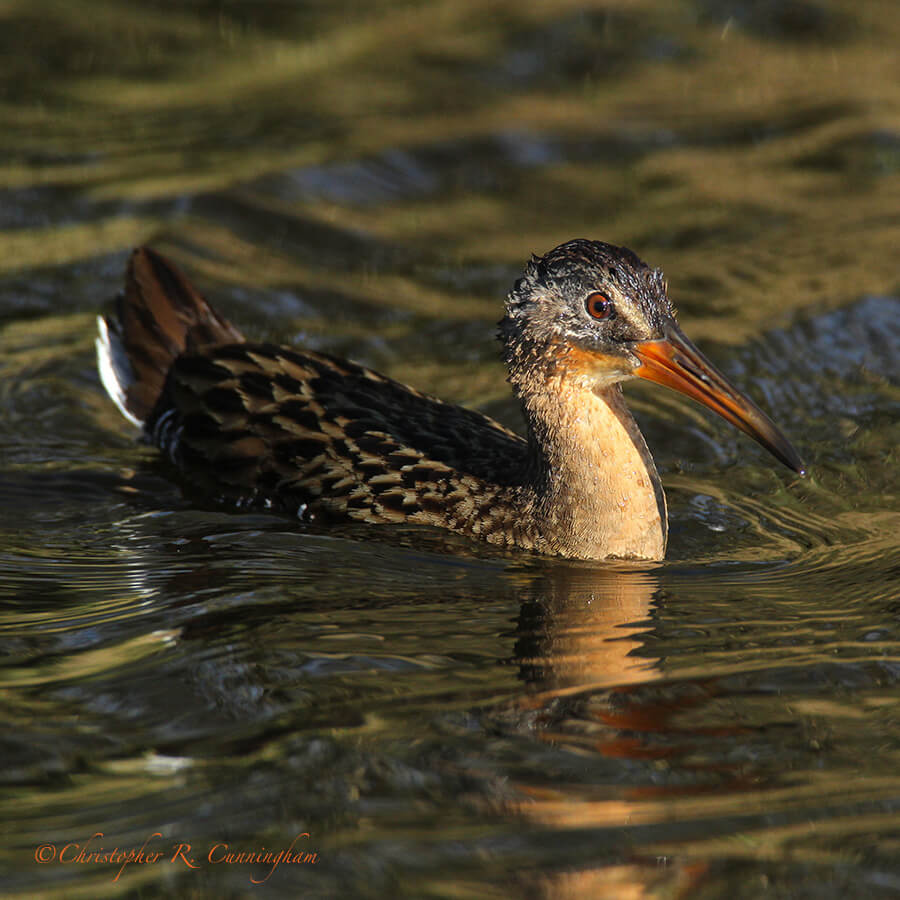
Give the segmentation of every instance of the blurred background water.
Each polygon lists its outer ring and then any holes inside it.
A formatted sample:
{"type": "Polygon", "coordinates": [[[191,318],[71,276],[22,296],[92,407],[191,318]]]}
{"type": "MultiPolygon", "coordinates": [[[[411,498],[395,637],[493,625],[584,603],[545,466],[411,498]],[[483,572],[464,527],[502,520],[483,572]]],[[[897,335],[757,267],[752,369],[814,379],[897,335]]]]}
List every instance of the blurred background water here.
{"type": "Polygon", "coordinates": [[[293,2],[282,0],[2,0],[0,10],[0,765],[3,780],[2,891],[26,897],[407,897],[412,898],[891,897],[900,895],[900,660],[897,466],[900,398],[900,9],[893,0],[480,0],[293,2]],[[505,293],[527,256],[579,235],[627,245],[665,271],[685,329],[789,431],[811,468],[802,482],[682,397],[648,385],[627,388],[667,486],[672,524],[669,558],[663,566],[593,565],[500,554],[421,530],[311,529],[283,519],[199,508],[105,398],[93,365],[94,315],[119,288],[129,249],[146,242],[170,255],[247,334],[340,353],[519,426],[493,336],[505,293]],[[246,852],[283,848],[296,843],[317,861],[272,867],[207,859],[215,844],[246,852]],[[69,862],[97,831],[91,850],[148,847],[164,855],[153,865],[69,862]],[[190,844],[197,869],[172,856],[179,843],[190,844]]]}

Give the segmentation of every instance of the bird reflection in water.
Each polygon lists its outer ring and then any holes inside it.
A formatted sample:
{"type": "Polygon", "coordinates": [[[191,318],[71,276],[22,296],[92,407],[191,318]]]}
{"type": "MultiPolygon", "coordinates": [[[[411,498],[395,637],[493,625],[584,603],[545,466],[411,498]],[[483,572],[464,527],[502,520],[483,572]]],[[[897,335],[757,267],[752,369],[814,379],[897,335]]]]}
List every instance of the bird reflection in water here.
{"type": "Polygon", "coordinates": [[[706,866],[673,857],[631,851],[628,833],[633,826],[665,821],[665,813],[660,806],[670,789],[650,783],[637,788],[631,766],[627,784],[620,760],[646,766],[655,776],[665,775],[667,757],[681,755],[685,748],[672,743],[672,715],[707,696],[704,691],[666,691],[661,661],[652,651],[653,618],[661,590],[655,570],[625,563],[601,568],[564,563],[547,569],[523,593],[514,658],[531,691],[519,700],[512,715],[518,728],[526,727],[544,741],[585,759],[585,781],[563,776],[515,782],[509,786],[522,798],[515,810],[525,821],[565,835],[598,832],[597,866],[536,874],[528,886],[537,896],[559,898],[644,898],[664,892],[666,896],[685,896],[706,870],[706,866]]]}

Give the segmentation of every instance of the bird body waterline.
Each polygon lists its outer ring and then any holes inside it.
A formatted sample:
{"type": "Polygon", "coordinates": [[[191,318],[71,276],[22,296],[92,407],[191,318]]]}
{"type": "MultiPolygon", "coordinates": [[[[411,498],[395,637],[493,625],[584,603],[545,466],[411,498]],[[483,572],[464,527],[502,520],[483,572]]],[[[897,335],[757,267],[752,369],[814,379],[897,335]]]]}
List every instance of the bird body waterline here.
{"type": "Polygon", "coordinates": [[[501,546],[582,559],[620,558],[663,559],[668,535],[665,497],[653,459],[621,393],[621,382],[638,375],[690,395],[751,435],[787,465],[802,473],[804,466],[786,438],[766,416],[705,359],[678,329],[662,276],[627,249],[576,239],[532,259],[510,292],[500,330],[510,382],[526,415],[527,435],[523,438],[482,414],[431,397],[355,363],[312,351],[249,341],[211,307],[168,260],[146,247],[135,250],[128,266],[125,290],[112,314],[99,320],[98,365],[105,388],[120,409],[202,491],[223,502],[276,510],[306,519],[431,525],[501,546]]]}

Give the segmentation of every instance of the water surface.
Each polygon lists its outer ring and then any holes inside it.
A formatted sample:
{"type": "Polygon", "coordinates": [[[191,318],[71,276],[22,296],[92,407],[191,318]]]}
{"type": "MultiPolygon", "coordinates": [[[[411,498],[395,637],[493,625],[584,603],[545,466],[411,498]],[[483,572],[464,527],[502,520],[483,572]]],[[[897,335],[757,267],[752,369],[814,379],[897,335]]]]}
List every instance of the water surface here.
{"type": "Polygon", "coordinates": [[[0,191],[0,618],[4,889],[19,896],[370,897],[886,897],[900,894],[900,667],[897,467],[900,347],[900,91],[895,73],[900,17],[892,2],[636,2],[238,3],[43,2],[0,6],[0,191]],[[527,256],[579,235],[628,245],[665,271],[685,329],[791,433],[811,469],[801,481],[745,438],[680,397],[648,384],[627,388],[666,483],[672,527],[664,565],[588,564],[496,552],[424,530],[315,529],[284,519],[199,506],[104,397],[93,363],[94,315],[118,288],[130,247],[146,241],[172,256],[246,333],[343,354],[520,427],[492,336],[505,293],[527,256]],[[152,865],[70,861],[97,831],[91,846],[160,852],[152,865]],[[277,867],[225,860],[224,853],[286,849],[297,837],[307,861],[277,867]]]}

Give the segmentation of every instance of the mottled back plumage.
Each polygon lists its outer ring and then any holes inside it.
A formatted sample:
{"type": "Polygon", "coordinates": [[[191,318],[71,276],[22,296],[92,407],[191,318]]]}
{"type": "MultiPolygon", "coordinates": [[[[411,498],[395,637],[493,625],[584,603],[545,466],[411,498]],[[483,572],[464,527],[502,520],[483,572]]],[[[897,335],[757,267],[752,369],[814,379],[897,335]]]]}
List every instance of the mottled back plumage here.
{"type": "Polygon", "coordinates": [[[126,279],[126,291],[105,326],[111,345],[105,350],[127,360],[131,367],[117,367],[129,381],[119,382],[126,412],[189,478],[190,484],[217,500],[238,506],[280,510],[304,519],[346,519],[375,523],[413,523],[441,526],[508,545],[525,539],[527,530],[509,510],[510,501],[522,498],[526,445],[523,439],[484,415],[432,398],[364,367],[324,354],[243,341],[239,332],[215,312],[168,261],[144,247],[133,254],[126,279]]]}

